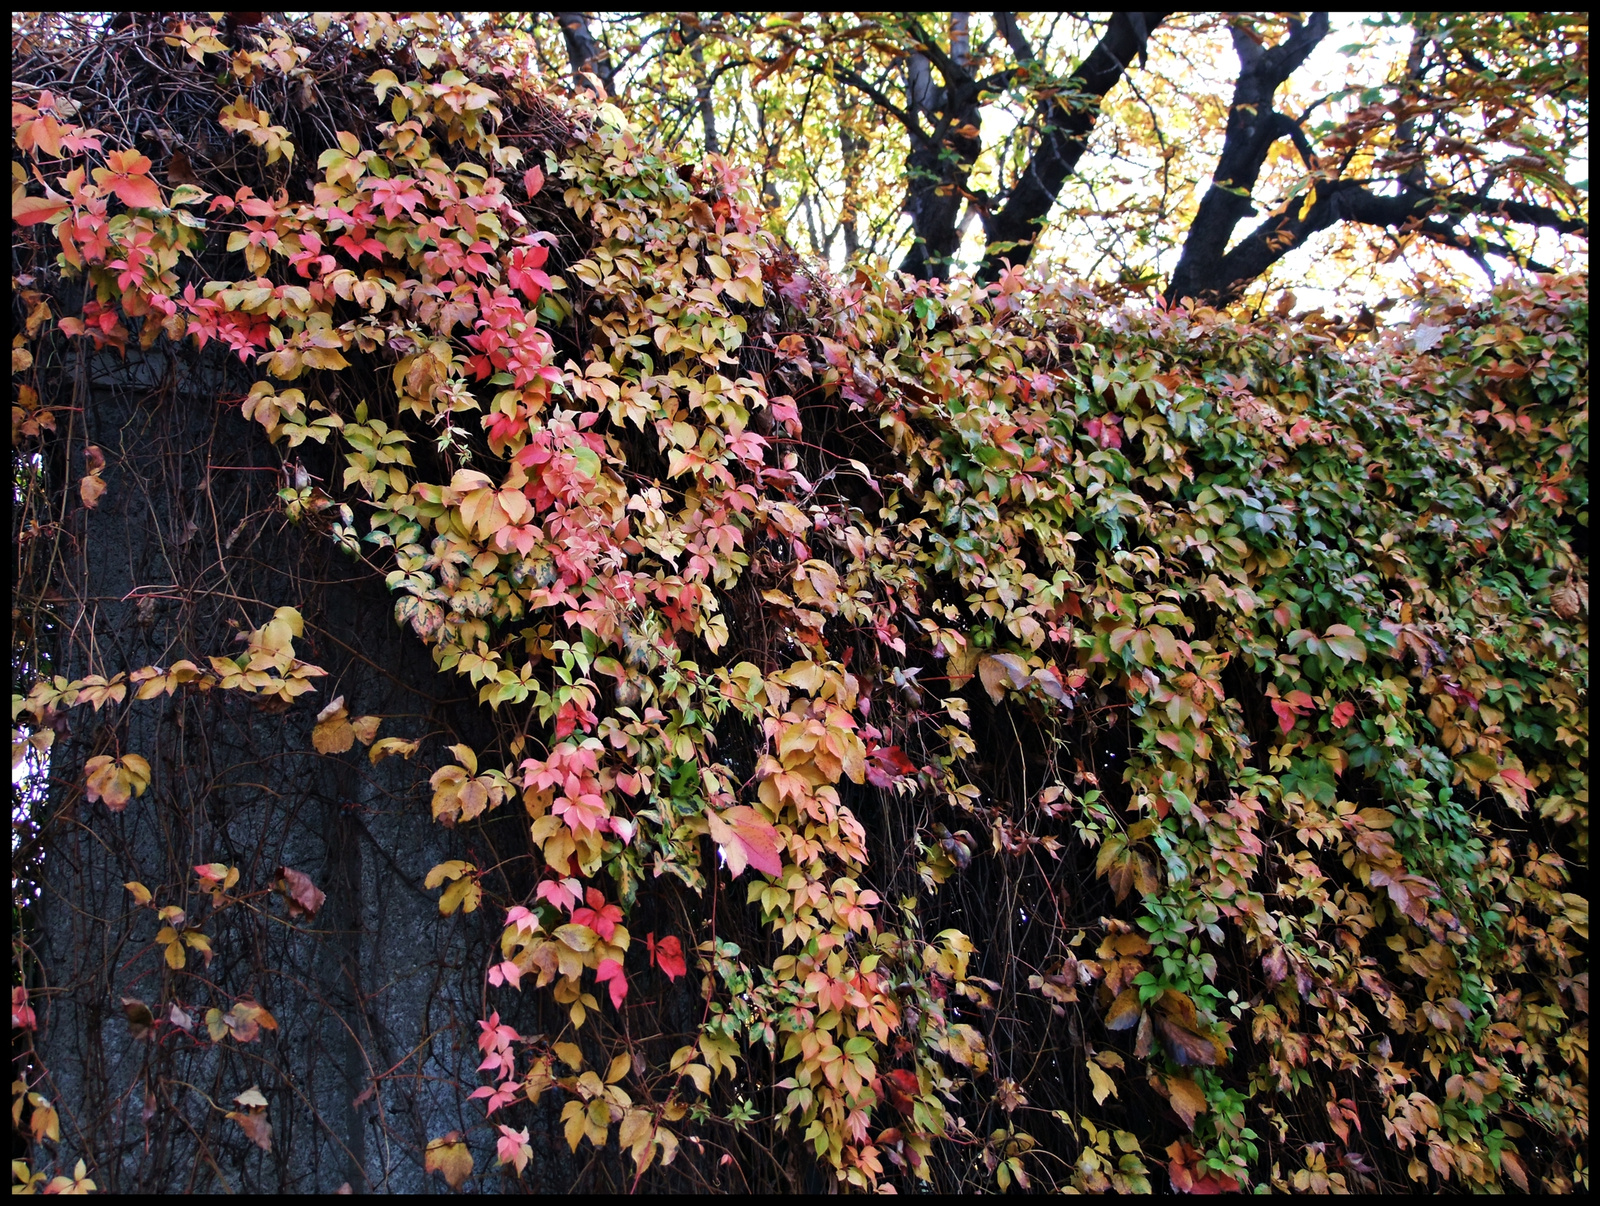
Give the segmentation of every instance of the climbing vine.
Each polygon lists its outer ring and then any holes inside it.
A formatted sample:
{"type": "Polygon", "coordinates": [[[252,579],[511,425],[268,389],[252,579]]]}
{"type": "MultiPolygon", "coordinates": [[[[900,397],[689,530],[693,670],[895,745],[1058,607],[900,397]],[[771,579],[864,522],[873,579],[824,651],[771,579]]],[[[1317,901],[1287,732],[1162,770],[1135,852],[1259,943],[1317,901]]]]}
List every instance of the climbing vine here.
{"type": "MultiPolygon", "coordinates": [[[[764,229],[737,163],[684,163],[602,98],[552,93],[492,51],[433,39],[427,21],[368,18],[266,29],[225,45],[216,26],[173,20],[160,42],[219,95],[216,122],[259,162],[255,186],[160,185],[151,158],[84,123],[70,90],[14,93],[13,216],[48,268],[85,293],[27,291],[14,351],[14,445],[50,439],[55,423],[28,349],[40,339],[115,351],[221,345],[259,378],[233,406],[284,454],[283,514],[385,575],[401,623],[494,712],[501,742],[429,751],[432,817],[448,828],[520,811],[527,844],[505,865],[455,859],[424,869],[445,927],[480,909],[504,926],[483,970],[481,1133],[435,1137],[425,1163],[458,1188],[487,1157],[519,1175],[533,1153],[522,1111],[557,1092],[566,1142],[625,1149],[637,1176],[678,1159],[713,1106],[740,1130],[758,1120],[755,1098],[714,1096],[768,1074],[778,1093],[762,1121],[855,1188],[952,1179],[1106,1189],[1374,1188],[1380,1175],[1471,1187],[1587,1182],[1587,903],[1569,881],[1587,858],[1587,291],[1554,277],[1479,299],[1441,297],[1410,323],[1380,330],[1318,316],[1247,321],[1209,309],[1115,309],[1069,284],[1009,272],[993,287],[908,281],[880,268],[838,279],[801,262],[764,229]],[[267,80],[312,92],[308,49],[342,37],[363,56],[368,125],[300,142],[266,105],[267,80]],[[1040,894],[1005,906],[1049,926],[1048,942],[1004,963],[1012,915],[960,925],[941,902],[984,860],[1033,869],[1040,894]],[[656,1051],[626,1021],[640,999],[688,976],[700,1017],[683,1044],[656,1051]],[[1041,1032],[1068,1018],[1050,1065],[1037,1068],[1000,1020],[1022,1001],[1041,1032]],[[631,931],[641,896],[672,890],[694,903],[682,933],[631,931]],[[562,1034],[524,1037],[505,1020],[524,993],[548,993],[567,1013],[562,1034]],[[294,459],[306,442],[336,451],[342,474],[315,482],[294,459]],[[741,909],[760,922],[755,943],[729,941],[717,920],[741,909]],[[908,846],[874,846],[897,811],[908,846]],[[1042,1082],[1084,1086],[1072,1107],[1042,1082]]],[[[44,678],[13,698],[14,742],[47,750],[61,713],[185,691],[240,690],[300,708],[323,672],[294,655],[302,620],[290,598],[232,653],[78,679],[44,678]]],[[[276,894],[291,917],[315,915],[323,892],[292,867],[266,885],[208,862],[193,870],[214,911],[276,894]]],[[[420,756],[339,698],[320,706],[312,742],[322,756],[420,756]]],[[[130,882],[133,903],[155,912],[149,956],[176,970],[213,954],[202,922],[130,882]]],[[[88,801],[137,809],[154,772],[131,750],[80,768],[88,801]]],[[[210,1041],[248,1043],[277,1023],[263,1002],[241,1001],[203,1016],[210,1041]]],[[[201,1031],[176,1002],[123,1002],[131,1025],[201,1031]]],[[[13,1119],[53,1142],[55,1113],[21,1078],[13,1119]]],[[[226,1116],[269,1149],[266,1098],[246,1088],[226,1116]]],[[[77,504],[102,500],[104,453],[87,450],[77,504]]],[[[12,1025],[36,1024],[18,987],[12,1025]]]]}

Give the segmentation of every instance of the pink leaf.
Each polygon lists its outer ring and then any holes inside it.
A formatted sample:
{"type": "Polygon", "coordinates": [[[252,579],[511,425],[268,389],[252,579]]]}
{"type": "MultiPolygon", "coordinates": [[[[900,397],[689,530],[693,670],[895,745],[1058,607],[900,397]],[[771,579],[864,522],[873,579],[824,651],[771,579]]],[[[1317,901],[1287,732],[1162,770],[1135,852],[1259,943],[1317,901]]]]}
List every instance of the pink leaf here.
{"type": "Polygon", "coordinates": [[[741,805],[731,808],[720,814],[708,811],[707,816],[712,838],[721,848],[733,875],[738,876],[749,865],[768,875],[777,876],[782,873],[782,863],[778,851],[778,836],[775,828],[750,807],[741,805]]]}
{"type": "Polygon", "coordinates": [[[533,1154],[529,1141],[529,1129],[515,1131],[505,1125],[499,1125],[501,1135],[497,1142],[497,1156],[500,1164],[513,1163],[519,1175],[533,1154]]]}
{"type": "Polygon", "coordinates": [[[520,980],[521,970],[514,961],[506,960],[490,968],[488,974],[488,979],[491,985],[498,987],[505,983],[509,983],[520,990],[520,980]]]}
{"type": "Polygon", "coordinates": [[[629,989],[621,963],[612,959],[605,959],[600,964],[596,972],[596,981],[602,983],[609,983],[609,993],[613,1006],[619,1008],[627,995],[629,989]]]}
{"type": "Polygon", "coordinates": [[[22,986],[13,986],[12,1027],[31,1031],[37,1028],[36,1018],[34,1012],[28,1002],[28,996],[26,988],[22,986]]]}
{"type": "Polygon", "coordinates": [[[565,912],[571,912],[578,899],[578,881],[569,879],[567,880],[547,880],[540,883],[536,891],[536,898],[545,900],[565,912]]]}

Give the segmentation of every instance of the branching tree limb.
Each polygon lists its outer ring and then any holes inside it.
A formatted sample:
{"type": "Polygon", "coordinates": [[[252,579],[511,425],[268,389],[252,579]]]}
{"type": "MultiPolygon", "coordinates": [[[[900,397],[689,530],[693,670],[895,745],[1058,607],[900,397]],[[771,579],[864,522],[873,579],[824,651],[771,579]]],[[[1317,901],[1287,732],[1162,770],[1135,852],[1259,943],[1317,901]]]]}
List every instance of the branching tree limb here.
{"type": "Polygon", "coordinates": [[[559,12],[553,14],[562,32],[574,76],[581,80],[586,73],[592,73],[601,80],[609,97],[616,95],[615,67],[609,55],[594,37],[590,29],[587,14],[579,12],[559,12]]]}
{"type": "MultiPolygon", "coordinates": [[[[1327,33],[1327,13],[1316,13],[1303,23],[1292,21],[1288,38],[1267,49],[1246,25],[1234,26],[1234,43],[1242,64],[1222,151],[1211,187],[1202,201],[1166,294],[1168,302],[1193,297],[1219,304],[1235,300],[1249,283],[1313,235],[1343,220],[1381,227],[1459,248],[1478,259],[1486,252],[1538,271],[1544,268],[1503,241],[1468,234],[1460,225],[1469,216],[1542,228],[1561,234],[1588,237],[1588,222],[1545,205],[1480,194],[1438,191],[1430,185],[1416,146],[1413,119],[1400,123],[1398,144],[1414,156],[1397,180],[1318,179],[1309,195],[1291,198],[1281,211],[1271,214],[1229,249],[1237,224],[1256,213],[1250,197],[1272,144],[1280,138],[1290,138],[1308,168],[1317,171],[1317,159],[1299,122],[1273,109],[1273,94],[1327,33]]],[[[1418,36],[1407,62],[1407,79],[1418,78],[1425,38],[1418,36]]]]}
{"type": "MultiPolygon", "coordinates": [[[[1564,234],[1588,237],[1588,223],[1567,217],[1550,208],[1529,203],[1407,189],[1395,195],[1380,195],[1362,181],[1339,181],[1318,185],[1312,204],[1296,214],[1297,198],[1288,211],[1271,216],[1211,264],[1209,281],[1185,294],[1169,288],[1169,300],[1195,296],[1219,303],[1235,299],[1249,283],[1310,236],[1343,220],[1404,231],[1410,229],[1436,242],[1469,250],[1478,244],[1458,227],[1459,218],[1472,215],[1543,227],[1564,234]],[[1439,221],[1445,215],[1457,221],[1439,221]]],[[[1537,271],[1549,270],[1499,242],[1483,243],[1481,249],[1537,271]]]]}
{"type": "MultiPolygon", "coordinates": [[[[1125,12],[1114,15],[1103,37],[1069,80],[1067,94],[1040,102],[1039,119],[1044,136],[1001,210],[984,221],[989,249],[979,270],[980,280],[996,280],[1006,259],[1015,264],[1025,263],[1063,185],[1075,169],[1099,115],[1102,99],[1121,78],[1132,59],[1143,55],[1151,32],[1171,14],[1167,12],[1125,12]]],[[[1017,26],[1014,14],[996,14],[996,23],[1022,69],[1033,61],[1031,49],[1017,26]]]]}
{"type": "Polygon", "coordinates": [[[1200,204],[1167,292],[1168,299],[1214,295],[1236,279],[1221,270],[1226,249],[1237,224],[1254,213],[1251,194],[1272,144],[1285,135],[1284,116],[1273,111],[1273,95],[1328,33],[1329,13],[1317,11],[1307,21],[1291,20],[1289,37],[1275,47],[1265,47],[1254,30],[1241,22],[1233,27],[1233,40],[1241,67],[1232,102],[1222,151],[1211,185],[1200,204]]]}

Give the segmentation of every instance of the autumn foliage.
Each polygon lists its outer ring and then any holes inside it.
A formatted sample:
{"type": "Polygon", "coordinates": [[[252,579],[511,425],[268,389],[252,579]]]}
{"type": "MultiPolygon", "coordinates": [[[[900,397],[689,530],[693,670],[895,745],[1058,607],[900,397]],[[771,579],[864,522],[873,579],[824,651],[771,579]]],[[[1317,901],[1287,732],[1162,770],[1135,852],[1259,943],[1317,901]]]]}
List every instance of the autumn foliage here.
{"type": "MultiPolygon", "coordinates": [[[[228,403],[289,461],[309,442],[336,454],[333,480],[284,479],[283,513],[387,577],[397,620],[492,711],[502,737],[491,747],[423,740],[317,695],[319,668],[301,659],[299,600],[275,599],[237,649],[18,684],[15,741],[48,748],[57,716],[104,725],[162,693],[236,690],[316,712],[315,750],[326,758],[412,758],[430,778],[415,804],[463,834],[513,812],[527,841],[511,869],[459,858],[419,869],[447,927],[486,911],[500,933],[485,951],[478,1126],[433,1138],[422,1158],[453,1187],[530,1160],[529,1103],[557,1094],[566,1142],[625,1152],[632,1178],[705,1159],[699,1135],[748,1129],[854,1187],[1172,1189],[1565,1186],[1587,1175],[1587,901],[1569,881],[1587,859],[1587,289],[1567,277],[1436,304],[1395,325],[1107,303],[1070,283],[1007,272],[991,287],[862,269],[840,280],[792,255],[764,229],[738,163],[684,162],[602,98],[553,91],[476,50],[436,46],[425,20],[266,28],[225,45],[215,27],[173,19],[150,44],[206,90],[249,178],[176,184],[69,89],[14,93],[14,260],[29,273],[13,355],[15,445],[63,439],[32,348],[138,355],[160,342],[246,364],[258,383],[228,403]],[[357,53],[366,125],[329,130],[269,105],[309,62],[357,53]],[[532,1037],[513,1024],[521,995],[552,994],[568,1028],[532,1037]],[[645,1015],[677,990],[693,997],[692,1029],[673,1038],[645,1015]],[[662,897],[688,901],[689,932],[663,932],[662,897]]],[[[213,955],[197,917],[264,889],[288,922],[315,918],[324,892],[296,868],[254,885],[223,863],[201,862],[183,892],[128,885],[131,907],[151,909],[149,958],[188,975],[213,955]]],[[[99,809],[153,808],[161,775],[134,751],[52,771],[99,809]]],[[[275,1020],[268,1000],[217,1008],[191,980],[187,1041],[248,1043],[275,1020]]],[[[68,1166],[32,1069],[16,1082],[32,1167],[68,1166]]],[[[261,1149],[273,1144],[267,1098],[241,1083],[225,1116],[261,1149]]],[[[91,509],[107,488],[93,459],[62,492],[91,509]]],[[[172,1025],[177,996],[128,1010],[131,1025],[172,1025]]],[[[13,1028],[37,1024],[18,988],[13,1028]]]]}

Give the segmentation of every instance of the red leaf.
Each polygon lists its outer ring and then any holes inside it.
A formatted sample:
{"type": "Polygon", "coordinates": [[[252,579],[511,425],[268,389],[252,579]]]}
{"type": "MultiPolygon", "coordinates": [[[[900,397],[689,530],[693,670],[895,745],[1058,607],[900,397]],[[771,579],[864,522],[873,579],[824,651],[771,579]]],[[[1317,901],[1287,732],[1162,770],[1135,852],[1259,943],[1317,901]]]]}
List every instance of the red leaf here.
{"type": "Polygon", "coordinates": [[[653,932],[647,935],[647,946],[651,963],[659,968],[671,981],[686,973],[686,963],[679,938],[671,936],[656,940],[653,932]]]}
{"type": "Polygon", "coordinates": [[[1278,719],[1280,730],[1287,735],[1294,727],[1296,722],[1296,712],[1290,705],[1281,700],[1271,700],[1271,706],[1278,719]]]}
{"type": "Polygon", "coordinates": [[[542,168],[533,165],[524,174],[524,184],[527,192],[530,197],[536,194],[542,189],[545,178],[542,168]]]}
{"type": "Polygon", "coordinates": [[[589,888],[586,893],[587,906],[573,909],[571,916],[574,924],[589,926],[604,941],[609,942],[623,915],[620,906],[606,903],[603,895],[597,889],[589,888]]]}
{"type": "Polygon", "coordinates": [[[1355,705],[1347,700],[1335,705],[1332,711],[1331,719],[1336,728],[1344,728],[1354,716],[1356,711],[1355,705]]]}
{"type": "Polygon", "coordinates": [[[130,151],[111,151],[107,156],[108,169],[94,169],[93,174],[97,185],[116,194],[124,203],[132,207],[159,208],[163,205],[159,187],[148,175],[151,165],[149,157],[130,151]]]}
{"type": "Polygon", "coordinates": [[[915,1107],[915,1098],[920,1092],[920,1086],[915,1074],[905,1069],[896,1069],[885,1074],[883,1080],[890,1104],[904,1115],[911,1116],[915,1107]]]}

